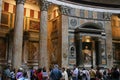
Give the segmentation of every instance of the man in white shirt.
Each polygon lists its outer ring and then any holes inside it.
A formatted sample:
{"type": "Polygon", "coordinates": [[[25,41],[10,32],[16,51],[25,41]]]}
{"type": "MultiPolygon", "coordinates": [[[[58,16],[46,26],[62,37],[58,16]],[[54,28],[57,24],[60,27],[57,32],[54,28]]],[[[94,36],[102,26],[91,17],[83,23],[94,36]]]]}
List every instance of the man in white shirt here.
{"type": "Polygon", "coordinates": [[[72,79],[74,80],[78,80],[78,69],[75,64],[74,67],[72,75],[72,79]]]}

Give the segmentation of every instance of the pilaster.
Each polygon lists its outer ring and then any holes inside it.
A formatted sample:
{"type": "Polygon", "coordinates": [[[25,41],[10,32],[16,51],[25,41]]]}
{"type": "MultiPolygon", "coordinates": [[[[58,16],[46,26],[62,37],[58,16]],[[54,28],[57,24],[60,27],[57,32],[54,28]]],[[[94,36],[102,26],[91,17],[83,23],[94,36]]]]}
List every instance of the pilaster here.
{"type": "Polygon", "coordinates": [[[107,66],[110,68],[114,67],[113,66],[113,59],[112,46],[112,32],[111,34],[112,31],[111,26],[111,22],[109,21],[105,21],[105,25],[106,39],[106,47],[107,61],[107,66]]]}
{"type": "Polygon", "coordinates": [[[68,47],[69,46],[68,39],[68,23],[67,25],[68,21],[68,16],[64,15],[60,16],[63,18],[61,19],[62,21],[61,25],[62,24],[61,28],[62,27],[61,31],[62,29],[61,34],[62,32],[61,40],[61,44],[62,48],[61,51],[62,49],[61,53],[62,57],[61,56],[62,60],[62,67],[64,67],[68,66],[68,54],[69,54],[68,50],[69,52],[68,47]]]}

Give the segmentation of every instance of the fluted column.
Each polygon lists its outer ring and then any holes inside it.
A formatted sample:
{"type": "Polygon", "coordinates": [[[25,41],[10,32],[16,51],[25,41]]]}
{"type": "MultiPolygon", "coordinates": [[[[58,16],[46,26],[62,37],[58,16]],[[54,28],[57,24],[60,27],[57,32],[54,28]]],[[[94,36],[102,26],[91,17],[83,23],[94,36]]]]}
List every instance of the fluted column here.
{"type": "Polygon", "coordinates": [[[2,6],[2,0],[0,0],[0,25],[1,23],[1,18],[2,6]]]}
{"type": "Polygon", "coordinates": [[[13,54],[14,52],[13,56],[14,54],[13,61],[13,67],[18,68],[21,66],[22,62],[22,49],[23,35],[23,26],[24,12],[24,4],[25,0],[16,0],[16,16],[15,21],[14,36],[14,40],[13,44],[14,42],[13,47],[13,54]]]}
{"type": "Polygon", "coordinates": [[[39,51],[40,49],[39,54],[39,67],[44,67],[45,66],[48,70],[48,53],[47,50],[48,52],[47,45],[47,35],[48,31],[47,33],[47,28],[48,24],[47,26],[48,14],[47,10],[48,8],[48,2],[45,0],[41,0],[40,3],[41,16],[40,19],[40,30],[39,37],[40,35],[39,42],[39,51]]]}

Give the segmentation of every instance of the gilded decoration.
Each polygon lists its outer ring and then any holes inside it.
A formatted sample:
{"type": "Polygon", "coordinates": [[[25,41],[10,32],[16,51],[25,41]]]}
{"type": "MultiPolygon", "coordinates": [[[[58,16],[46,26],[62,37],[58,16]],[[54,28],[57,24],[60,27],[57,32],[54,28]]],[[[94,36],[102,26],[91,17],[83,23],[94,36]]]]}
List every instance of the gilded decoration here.
{"type": "Polygon", "coordinates": [[[119,61],[120,61],[120,43],[113,43],[114,47],[113,45],[113,50],[114,60],[119,61]]]}

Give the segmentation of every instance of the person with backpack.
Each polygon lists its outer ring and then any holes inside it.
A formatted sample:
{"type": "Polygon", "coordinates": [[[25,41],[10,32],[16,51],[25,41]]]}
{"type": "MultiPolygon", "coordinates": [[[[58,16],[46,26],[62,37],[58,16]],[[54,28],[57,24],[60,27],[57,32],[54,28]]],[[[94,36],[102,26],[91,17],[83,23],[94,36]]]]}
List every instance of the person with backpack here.
{"type": "Polygon", "coordinates": [[[72,74],[72,73],[69,67],[68,66],[66,71],[68,75],[68,80],[71,80],[72,74]]]}
{"type": "Polygon", "coordinates": [[[11,70],[10,74],[11,78],[10,76],[11,80],[16,80],[15,73],[15,68],[11,70]]]}

